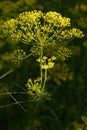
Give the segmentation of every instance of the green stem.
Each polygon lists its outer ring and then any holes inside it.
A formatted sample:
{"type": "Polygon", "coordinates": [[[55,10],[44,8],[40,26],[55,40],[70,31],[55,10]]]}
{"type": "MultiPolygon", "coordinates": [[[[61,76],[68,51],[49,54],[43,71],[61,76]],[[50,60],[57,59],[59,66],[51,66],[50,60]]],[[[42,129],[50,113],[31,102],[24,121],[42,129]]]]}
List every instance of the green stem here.
{"type": "Polygon", "coordinates": [[[37,49],[22,59],[26,59],[35,53],[39,48],[37,48],[37,49]]]}
{"type": "Polygon", "coordinates": [[[11,106],[18,105],[19,104],[23,104],[29,102],[30,103],[34,102],[38,102],[38,98],[37,100],[29,100],[19,101],[12,103],[10,103],[6,105],[0,106],[0,109],[5,108],[11,106]]]}
{"type": "Polygon", "coordinates": [[[44,81],[43,88],[43,92],[45,89],[45,87],[47,79],[47,69],[45,69],[44,81]]]}
{"type": "Polygon", "coordinates": [[[41,85],[42,87],[43,77],[43,72],[42,65],[43,53],[43,46],[41,44],[41,48],[40,61],[40,73],[41,81],[41,85]]]}
{"type": "Polygon", "coordinates": [[[17,104],[22,108],[20,109],[23,109],[26,113],[27,110],[20,104],[18,102],[14,96],[5,88],[4,88],[9,95],[15,102],[17,104]]]}
{"type": "Polygon", "coordinates": [[[10,70],[4,74],[0,76],[0,79],[4,78],[6,76],[14,71],[14,69],[12,69],[10,70]]]}

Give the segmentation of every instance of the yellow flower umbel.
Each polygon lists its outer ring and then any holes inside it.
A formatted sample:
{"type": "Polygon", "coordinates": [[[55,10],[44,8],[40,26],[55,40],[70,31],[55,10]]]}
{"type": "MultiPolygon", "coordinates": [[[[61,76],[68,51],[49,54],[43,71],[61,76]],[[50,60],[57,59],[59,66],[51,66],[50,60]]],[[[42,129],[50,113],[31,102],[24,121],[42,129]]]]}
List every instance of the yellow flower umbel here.
{"type": "MultiPolygon", "coordinates": [[[[50,58],[49,58],[45,56],[43,56],[42,63],[42,69],[46,70],[44,69],[50,69],[54,67],[54,61],[57,59],[55,58],[57,57],[53,56],[50,58]]],[[[41,62],[39,57],[37,60],[37,62],[41,62]]]]}
{"type": "Polygon", "coordinates": [[[50,99],[50,94],[49,93],[45,91],[43,93],[42,85],[41,87],[40,80],[42,79],[38,78],[32,81],[31,79],[28,79],[27,83],[25,85],[28,91],[28,93],[31,97],[31,99],[34,99],[32,100],[37,101],[43,98],[46,99],[50,99]]]}
{"type": "Polygon", "coordinates": [[[26,85],[25,85],[27,88],[29,94],[34,96],[34,94],[38,96],[39,96],[41,92],[40,79],[41,78],[37,78],[37,79],[33,81],[30,79],[29,78],[26,85]]]}
{"type": "Polygon", "coordinates": [[[44,46],[51,45],[54,43],[57,43],[58,45],[58,41],[61,42],[63,41],[72,39],[74,37],[81,38],[85,35],[79,29],[73,28],[71,26],[70,19],[68,18],[63,17],[60,13],[54,12],[51,11],[46,13],[41,13],[43,12],[39,11],[33,10],[35,11],[28,12],[24,12],[18,15],[19,16],[15,19],[8,20],[8,21],[4,23],[3,28],[3,32],[4,34],[9,36],[13,39],[28,43],[34,41],[35,41],[39,46],[42,42],[44,46]]]}
{"type": "Polygon", "coordinates": [[[13,64],[15,67],[19,67],[24,58],[25,56],[26,58],[26,52],[21,49],[19,49],[15,50],[11,55],[10,53],[10,59],[13,64]]]}

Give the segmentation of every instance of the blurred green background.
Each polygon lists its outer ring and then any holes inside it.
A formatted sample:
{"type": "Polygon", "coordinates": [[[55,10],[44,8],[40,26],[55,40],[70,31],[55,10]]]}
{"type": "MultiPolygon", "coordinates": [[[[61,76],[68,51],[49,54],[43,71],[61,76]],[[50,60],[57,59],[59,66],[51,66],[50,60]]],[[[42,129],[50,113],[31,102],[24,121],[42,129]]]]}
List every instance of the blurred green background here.
{"type": "MultiPolygon", "coordinates": [[[[0,130],[75,130],[73,126],[73,122],[78,122],[82,123],[81,121],[81,117],[83,116],[87,116],[87,1],[85,0],[30,0],[0,0],[0,56],[0,76],[12,69],[11,65],[8,61],[9,57],[9,53],[13,52],[14,49],[20,48],[28,52],[29,52],[30,48],[30,47],[19,42],[19,43],[8,38],[4,38],[1,32],[2,26],[4,21],[5,21],[12,18],[16,18],[19,13],[26,11],[36,10],[40,10],[44,12],[53,11],[60,12],[63,16],[68,17],[71,19],[72,26],[79,28],[84,32],[85,36],[84,38],[80,39],[75,39],[69,43],[69,48],[70,48],[72,52],[72,56],[69,60],[63,61],[65,62],[56,63],[55,68],[50,71],[49,72],[50,78],[51,78],[47,85],[48,85],[49,91],[51,91],[53,95],[53,97],[52,101],[48,102],[42,103],[36,113],[34,111],[34,105],[36,104],[26,102],[21,105],[26,109],[27,109],[27,112],[24,112],[19,105],[8,106],[6,107],[1,107],[4,106],[10,103],[12,104],[14,102],[12,98],[8,95],[0,95],[0,130]]],[[[17,92],[23,91],[24,88],[28,78],[33,78],[33,79],[37,77],[39,73],[39,69],[37,64],[33,56],[24,61],[21,66],[21,67],[16,69],[11,73],[5,77],[0,80],[0,93],[3,93],[7,91],[5,90],[17,92]]],[[[12,95],[19,101],[25,100],[26,101],[28,100],[28,95],[16,94],[12,95]]]]}

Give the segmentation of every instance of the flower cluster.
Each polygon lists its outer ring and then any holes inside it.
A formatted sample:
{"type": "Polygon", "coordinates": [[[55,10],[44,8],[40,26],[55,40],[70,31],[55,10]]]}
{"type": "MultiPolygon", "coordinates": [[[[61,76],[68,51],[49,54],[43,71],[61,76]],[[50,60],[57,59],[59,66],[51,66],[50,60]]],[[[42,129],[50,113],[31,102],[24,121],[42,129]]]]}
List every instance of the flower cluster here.
{"type": "Polygon", "coordinates": [[[82,116],[82,120],[85,124],[87,127],[87,116],[82,116]]]}
{"type": "Polygon", "coordinates": [[[18,38],[17,33],[17,22],[19,22],[15,19],[11,19],[11,20],[6,21],[3,26],[3,31],[4,35],[10,36],[12,39],[16,39],[17,40],[18,39],[17,36],[18,38]]]}
{"type": "Polygon", "coordinates": [[[48,22],[48,23],[53,25],[54,26],[58,27],[59,28],[64,27],[62,28],[67,27],[69,27],[71,25],[70,20],[69,18],[61,17],[63,16],[59,13],[50,11],[50,12],[47,13],[44,17],[46,22],[48,22]]]}
{"type": "Polygon", "coordinates": [[[61,31],[60,35],[58,37],[59,41],[61,41],[71,39],[75,37],[80,38],[84,37],[84,34],[82,33],[83,32],[78,29],[74,28],[67,30],[66,29],[61,31]]]}
{"type": "Polygon", "coordinates": [[[40,84],[41,80],[42,79],[38,78],[33,81],[30,79],[28,79],[27,83],[25,85],[28,91],[28,94],[34,99],[32,100],[36,100],[39,99],[37,100],[44,98],[49,100],[51,95],[46,91],[43,91],[43,89],[40,84]]]}
{"type": "Polygon", "coordinates": [[[70,52],[72,51],[67,48],[62,46],[61,45],[57,51],[57,55],[58,59],[62,59],[60,60],[64,61],[68,58],[71,57],[72,53],[70,52]]]}
{"type": "MultiPolygon", "coordinates": [[[[57,57],[53,56],[50,58],[46,57],[48,56],[43,56],[42,63],[42,69],[50,69],[54,67],[54,61],[57,59],[55,58],[57,57]]],[[[39,58],[38,57],[37,62],[41,62],[41,59],[39,58]]]]}
{"type": "Polygon", "coordinates": [[[29,94],[34,96],[35,95],[39,96],[41,92],[40,79],[41,78],[38,78],[33,81],[30,79],[29,78],[26,85],[25,85],[27,89],[29,94]]]}
{"type": "Polygon", "coordinates": [[[82,116],[81,119],[82,122],[81,123],[75,122],[73,122],[74,129],[77,130],[87,130],[87,116],[82,116]]]}
{"type": "Polygon", "coordinates": [[[75,130],[83,130],[84,128],[84,126],[83,125],[78,123],[79,122],[75,122],[73,123],[74,129],[75,130]]]}
{"type": "Polygon", "coordinates": [[[62,81],[64,82],[68,80],[73,80],[74,74],[73,76],[73,72],[70,71],[70,69],[66,63],[62,63],[64,64],[55,64],[55,68],[54,66],[53,70],[49,71],[50,75],[50,76],[54,81],[56,84],[61,85],[62,81]],[[57,72],[57,73],[56,74],[56,72],[57,72]]]}
{"type": "Polygon", "coordinates": [[[18,49],[14,51],[11,55],[11,62],[16,66],[20,66],[21,63],[23,59],[26,55],[26,52],[21,49],[18,49]]]}
{"type": "Polygon", "coordinates": [[[80,30],[75,28],[71,28],[71,26],[70,19],[68,18],[63,17],[60,13],[54,12],[51,11],[46,13],[43,13],[40,11],[33,10],[35,11],[28,12],[24,12],[18,15],[19,16],[15,19],[12,19],[4,23],[3,28],[3,32],[5,35],[9,35],[12,39],[20,40],[28,43],[34,41],[38,44],[44,44],[44,46],[46,46],[53,43],[53,42],[58,43],[58,41],[62,41],[72,39],[74,37],[81,38],[85,35],[80,30]]]}

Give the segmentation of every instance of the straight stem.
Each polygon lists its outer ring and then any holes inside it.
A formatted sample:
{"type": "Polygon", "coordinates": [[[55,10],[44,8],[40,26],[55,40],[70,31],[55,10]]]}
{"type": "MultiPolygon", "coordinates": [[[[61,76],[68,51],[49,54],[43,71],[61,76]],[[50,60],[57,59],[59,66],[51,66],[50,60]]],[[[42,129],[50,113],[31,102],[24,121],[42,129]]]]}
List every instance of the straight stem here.
{"type": "Polygon", "coordinates": [[[43,72],[42,67],[43,54],[43,46],[41,44],[41,48],[40,61],[40,73],[41,81],[41,85],[42,87],[43,79],[43,74],[42,70],[43,72]]]}

